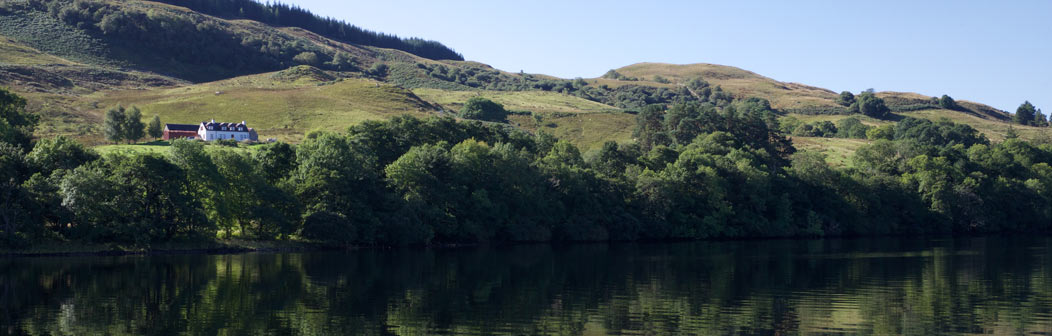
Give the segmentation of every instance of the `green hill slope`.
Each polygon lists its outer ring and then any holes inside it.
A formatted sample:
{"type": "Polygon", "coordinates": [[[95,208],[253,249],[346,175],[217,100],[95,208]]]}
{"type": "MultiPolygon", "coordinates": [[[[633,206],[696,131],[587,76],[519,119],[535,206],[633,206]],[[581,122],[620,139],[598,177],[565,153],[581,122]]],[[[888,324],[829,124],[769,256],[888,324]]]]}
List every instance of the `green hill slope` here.
{"type": "Polygon", "coordinates": [[[89,106],[100,106],[94,113],[100,115],[109,107],[119,104],[139,107],[147,119],[157,114],[166,123],[195,123],[212,119],[233,122],[245,120],[260,133],[261,138],[276,137],[288,141],[297,141],[306,133],[313,130],[343,131],[350,125],[366,120],[383,119],[402,114],[426,115],[439,112],[436,108],[410,91],[369,79],[357,78],[334,78],[314,68],[303,66],[283,71],[247,76],[221,81],[169,88],[146,90],[122,90],[105,92],[85,97],[81,102],[89,106]]]}
{"type": "Polygon", "coordinates": [[[773,108],[784,110],[807,108],[837,107],[835,101],[837,94],[830,90],[794,83],[784,83],[741,69],[728,66],[709,64],[697,64],[679,65],[660,63],[638,63],[614,70],[626,76],[638,78],[644,81],[653,81],[658,75],[672,82],[681,84],[695,78],[700,78],[714,85],[718,85],[728,92],[739,97],[761,97],[769,100],[773,108]]]}
{"type": "MultiPolygon", "coordinates": [[[[802,84],[782,82],[740,68],[710,64],[639,63],[612,70],[617,76],[572,80],[537,74],[509,73],[478,62],[428,59],[404,51],[346,43],[304,28],[274,26],[234,16],[212,16],[174,5],[148,1],[83,0],[74,12],[49,10],[40,4],[56,4],[60,10],[73,3],[35,0],[0,2],[0,83],[29,98],[30,109],[44,116],[37,136],[71,135],[92,143],[102,143],[100,127],[103,112],[118,104],[139,106],[147,119],[159,114],[165,122],[194,123],[209,119],[250,122],[264,136],[296,141],[312,129],[341,130],[353,123],[407,113],[418,115],[457,111],[466,100],[477,96],[493,99],[516,113],[509,117],[509,123],[534,132],[546,132],[575,142],[585,150],[598,147],[604,141],[630,142],[636,112],[649,103],[667,104],[687,100],[703,100],[720,106],[731,99],[764,98],[784,116],[807,121],[835,121],[848,117],[846,108],[837,104],[837,92],[802,84]],[[699,79],[726,95],[701,96],[686,84],[699,79]],[[199,43],[199,49],[185,48],[188,43],[199,43]]],[[[936,120],[945,118],[970,125],[998,141],[1011,129],[1026,138],[1048,137],[1047,129],[1010,125],[1010,114],[982,104],[959,100],[960,110],[942,110],[930,96],[900,92],[878,92],[895,114],[936,120]]],[[[801,148],[830,151],[840,158],[865,141],[798,138],[801,148]]],[[[891,122],[864,118],[863,122],[874,125],[891,122]]]]}

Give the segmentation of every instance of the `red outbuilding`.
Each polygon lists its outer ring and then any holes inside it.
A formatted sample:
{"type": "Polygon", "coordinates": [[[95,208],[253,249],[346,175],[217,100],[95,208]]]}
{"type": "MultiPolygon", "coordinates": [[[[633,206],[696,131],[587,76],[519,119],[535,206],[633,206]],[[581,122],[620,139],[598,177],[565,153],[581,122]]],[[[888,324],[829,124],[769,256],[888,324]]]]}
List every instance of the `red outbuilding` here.
{"type": "Polygon", "coordinates": [[[163,130],[163,140],[184,139],[194,139],[198,137],[199,125],[175,124],[166,124],[163,130]]]}

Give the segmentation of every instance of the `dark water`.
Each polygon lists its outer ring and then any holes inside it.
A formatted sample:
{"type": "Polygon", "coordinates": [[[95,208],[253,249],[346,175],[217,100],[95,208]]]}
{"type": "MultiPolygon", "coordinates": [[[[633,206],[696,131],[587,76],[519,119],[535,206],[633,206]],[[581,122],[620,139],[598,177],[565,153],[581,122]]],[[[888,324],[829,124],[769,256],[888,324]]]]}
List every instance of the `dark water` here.
{"type": "Polygon", "coordinates": [[[555,246],[542,245],[446,250],[387,250],[315,253],[41,258],[0,259],[0,334],[197,334],[254,335],[277,334],[369,334],[428,335],[432,334],[681,335],[905,334],[910,335],[1052,335],[1052,239],[994,237],[932,240],[873,239],[845,240],[721,242],[555,246]]]}

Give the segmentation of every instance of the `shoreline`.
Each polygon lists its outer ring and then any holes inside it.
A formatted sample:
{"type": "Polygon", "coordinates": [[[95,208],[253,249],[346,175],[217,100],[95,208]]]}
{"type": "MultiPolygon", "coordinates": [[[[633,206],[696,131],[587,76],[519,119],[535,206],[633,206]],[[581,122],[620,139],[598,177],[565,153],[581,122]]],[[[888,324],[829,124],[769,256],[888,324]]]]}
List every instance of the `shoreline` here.
{"type": "Polygon", "coordinates": [[[358,247],[337,247],[318,243],[298,241],[261,241],[239,240],[218,240],[203,242],[169,242],[146,247],[126,246],[114,244],[72,244],[52,243],[20,250],[14,249],[0,250],[0,257],[11,258],[52,257],[151,255],[206,254],[234,254],[258,252],[299,252],[350,249],[354,249],[358,247]]]}
{"type": "MultiPolygon", "coordinates": [[[[60,242],[51,243],[20,250],[0,250],[0,258],[70,257],[152,255],[269,253],[337,251],[344,251],[368,249],[388,249],[392,246],[340,246],[308,241],[260,241],[232,239],[201,242],[167,242],[145,247],[123,246],[115,244],[64,244],[60,242]]],[[[903,235],[868,235],[862,236],[792,237],[749,237],[730,239],[674,240],[641,240],[622,243],[656,244],[701,241],[715,242],[773,240],[843,240],[866,239],[890,239],[907,237],[903,235]]],[[[494,244],[479,243],[469,244],[441,244],[414,246],[425,249],[452,249],[485,246],[506,246],[530,244],[552,244],[561,246],[572,245],[619,243],[612,241],[579,241],[577,242],[525,242],[494,244]]],[[[1001,232],[980,234],[935,234],[922,236],[931,239],[949,239],[999,236],[1003,237],[1022,236],[1022,233],[1001,232]]],[[[1052,233],[1041,233],[1043,237],[1052,233]]]]}

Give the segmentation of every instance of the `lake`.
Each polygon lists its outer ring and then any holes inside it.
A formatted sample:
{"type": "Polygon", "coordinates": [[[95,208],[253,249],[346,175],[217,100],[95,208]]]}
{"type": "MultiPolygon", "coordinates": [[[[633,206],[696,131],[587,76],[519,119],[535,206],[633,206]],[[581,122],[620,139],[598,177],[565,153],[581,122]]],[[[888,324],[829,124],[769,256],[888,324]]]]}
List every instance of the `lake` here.
{"type": "Polygon", "coordinates": [[[0,258],[0,334],[145,334],[314,335],[318,334],[421,335],[543,334],[548,335],[856,335],[972,335],[1052,335],[1052,239],[1045,237],[989,237],[945,239],[907,239],[897,238],[617,244],[539,245],[445,249],[395,249],[328,252],[189,255],[0,258]]]}

